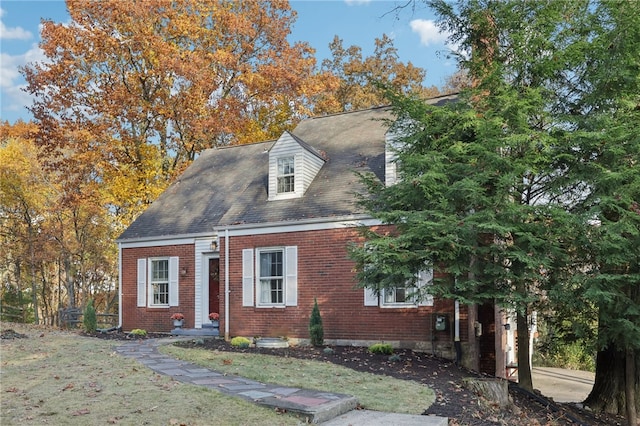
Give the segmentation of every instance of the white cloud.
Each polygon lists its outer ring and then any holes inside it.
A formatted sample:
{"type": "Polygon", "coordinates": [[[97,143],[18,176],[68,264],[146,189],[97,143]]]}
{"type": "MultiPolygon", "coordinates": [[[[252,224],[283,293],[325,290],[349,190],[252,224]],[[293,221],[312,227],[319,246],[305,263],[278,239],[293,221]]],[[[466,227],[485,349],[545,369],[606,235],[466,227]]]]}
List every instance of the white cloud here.
{"type": "Polygon", "coordinates": [[[345,0],[345,2],[348,6],[361,5],[370,3],[373,0],[345,0]]]}
{"type": "Polygon", "coordinates": [[[445,44],[449,35],[448,33],[440,31],[433,20],[415,19],[410,22],[410,26],[413,32],[419,34],[421,43],[425,46],[441,44],[445,44]]]}
{"type": "MultiPolygon", "coordinates": [[[[12,39],[27,40],[33,38],[33,34],[29,31],[26,30],[21,27],[7,27],[1,19],[0,22],[0,40],[12,39]]],[[[5,12],[3,9],[0,9],[0,19],[4,16],[5,12]]]]}
{"type": "Polygon", "coordinates": [[[31,96],[23,90],[27,85],[19,71],[20,67],[37,62],[45,62],[45,57],[42,50],[34,43],[28,51],[18,55],[11,55],[4,53],[0,53],[0,89],[3,100],[2,105],[3,110],[12,111],[17,111],[31,104],[32,100],[31,96]]]}

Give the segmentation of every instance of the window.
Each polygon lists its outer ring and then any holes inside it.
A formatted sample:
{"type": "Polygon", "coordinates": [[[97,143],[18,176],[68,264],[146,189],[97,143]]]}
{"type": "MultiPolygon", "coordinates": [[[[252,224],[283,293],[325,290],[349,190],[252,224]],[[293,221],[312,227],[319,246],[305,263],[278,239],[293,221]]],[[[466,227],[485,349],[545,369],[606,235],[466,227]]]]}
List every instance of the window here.
{"type": "Polygon", "coordinates": [[[433,296],[425,292],[422,287],[433,284],[433,271],[431,268],[418,272],[415,283],[408,283],[391,288],[382,290],[379,297],[372,289],[364,288],[364,302],[365,306],[395,307],[406,307],[433,306],[434,303],[433,296]]]}
{"type": "Polygon", "coordinates": [[[284,280],[283,271],[283,250],[276,250],[272,251],[259,251],[259,304],[284,304],[283,300],[284,291],[283,284],[284,280]]]}
{"type": "Polygon", "coordinates": [[[287,157],[283,158],[279,158],[277,161],[277,193],[290,193],[295,192],[295,182],[294,173],[295,175],[294,157],[287,157]]]}
{"type": "Polygon", "coordinates": [[[297,306],[297,246],[288,246],[284,247],[269,247],[254,249],[250,248],[242,250],[242,270],[243,306],[274,307],[297,306]]]}
{"type": "Polygon", "coordinates": [[[150,260],[150,287],[151,305],[169,305],[169,259],[150,260]]]}
{"type": "Polygon", "coordinates": [[[414,300],[413,298],[416,288],[415,286],[403,285],[405,286],[399,286],[392,289],[388,289],[384,290],[383,295],[383,304],[387,305],[392,304],[414,304],[414,300]]]}
{"type": "Polygon", "coordinates": [[[137,307],[161,307],[178,306],[179,282],[178,277],[179,257],[159,257],[157,258],[141,258],[137,260],[137,307]]]}

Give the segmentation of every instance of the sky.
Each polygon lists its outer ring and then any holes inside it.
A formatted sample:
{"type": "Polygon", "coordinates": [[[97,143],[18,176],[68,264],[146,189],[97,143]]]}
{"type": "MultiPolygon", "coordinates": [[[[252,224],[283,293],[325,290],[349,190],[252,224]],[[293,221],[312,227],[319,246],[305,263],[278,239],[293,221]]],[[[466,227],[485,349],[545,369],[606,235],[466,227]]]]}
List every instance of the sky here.
{"type": "MultiPolygon", "coordinates": [[[[442,86],[447,76],[455,73],[455,62],[447,57],[446,36],[438,32],[433,20],[433,14],[418,0],[414,8],[406,7],[395,14],[395,7],[407,4],[407,0],[315,0],[294,0],[289,3],[297,13],[297,19],[288,42],[306,41],[315,49],[317,63],[330,56],[329,44],[336,35],[342,39],[344,48],[354,45],[360,46],[364,57],[373,54],[375,38],[381,38],[384,33],[393,39],[401,62],[413,64],[426,70],[427,76],[424,85],[442,86]]],[[[70,22],[70,18],[63,0],[0,0],[0,120],[14,123],[19,119],[27,121],[32,118],[26,107],[31,104],[31,98],[24,90],[26,83],[19,71],[20,66],[43,60],[44,56],[38,46],[40,39],[39,27],[41,19],[62,23],[70,22]]]]}

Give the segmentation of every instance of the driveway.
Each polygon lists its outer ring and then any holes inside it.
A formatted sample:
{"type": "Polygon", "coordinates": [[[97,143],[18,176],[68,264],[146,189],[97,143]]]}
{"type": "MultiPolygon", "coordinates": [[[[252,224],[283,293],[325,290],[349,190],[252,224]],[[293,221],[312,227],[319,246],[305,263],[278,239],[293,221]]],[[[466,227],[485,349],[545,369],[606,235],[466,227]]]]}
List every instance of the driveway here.
{"type": "Polygon", "coordinates": [[[590,372],[557,368],[545,367],[532,367],[532,373],[533,385],[534,389],[538,389],[544,395],[551,398],[556,402],[580,402],[584,401],[590,392],[593,386],[595,374],[590,372]]]}

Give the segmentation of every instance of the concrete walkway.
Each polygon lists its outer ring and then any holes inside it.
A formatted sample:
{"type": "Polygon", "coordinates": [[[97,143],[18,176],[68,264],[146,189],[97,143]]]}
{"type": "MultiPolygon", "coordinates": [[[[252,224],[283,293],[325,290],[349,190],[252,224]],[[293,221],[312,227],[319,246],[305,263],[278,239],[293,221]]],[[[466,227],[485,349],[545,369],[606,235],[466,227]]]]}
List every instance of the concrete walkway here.
{"type": "Polygon", "coordinates": [[[532,378],[534,388],[539,390],[544,395],[551,398],[556,402],[566,403],[567,402],[580,402],[584,401],[591,391],[595,380],[595,374],[590,372],[547,367],[532,367],[532,378]]]}
{"type": "Polygon", "coordinates": [[[120,355],[137,359],[141,363],[157,373],[173,377],[177,381],[206,387],[259,404],[292,412],[312,423],[321,423],[326,422],[326,426],[368,425],[443,426],[448,425],[448,419],[443,417],[410,415],[376,412],[365,410],[354,410],[358,404],[356,398],[349,395],[306,389],[286,387],[281,385],[261,383],[238,376],[226,375],[188,362],[180,361],[158,352],[158,346],[185,339],[177,338],[167,338],[165,339],[149,339],[129,342],[116,348],[120,355]]]}

